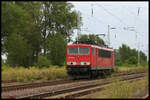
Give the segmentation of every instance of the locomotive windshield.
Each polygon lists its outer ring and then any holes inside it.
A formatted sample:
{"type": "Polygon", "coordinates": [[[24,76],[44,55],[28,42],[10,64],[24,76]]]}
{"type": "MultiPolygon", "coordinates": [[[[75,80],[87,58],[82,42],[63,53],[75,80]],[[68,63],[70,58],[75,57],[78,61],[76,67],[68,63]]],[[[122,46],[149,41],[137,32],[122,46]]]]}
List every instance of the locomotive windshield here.
{"type": "Polygon", "coordinates": [[[76,55],[79,54],[89,54],[89,48],[87,47],[69,47],[68,52],[70,54],[76,55]]]}
{"type": "Polygon", "coordinates": [[[68,53],[71,54],[78,54],[78,48],[76,47],[71,47],[68,49],[68,53]]]}

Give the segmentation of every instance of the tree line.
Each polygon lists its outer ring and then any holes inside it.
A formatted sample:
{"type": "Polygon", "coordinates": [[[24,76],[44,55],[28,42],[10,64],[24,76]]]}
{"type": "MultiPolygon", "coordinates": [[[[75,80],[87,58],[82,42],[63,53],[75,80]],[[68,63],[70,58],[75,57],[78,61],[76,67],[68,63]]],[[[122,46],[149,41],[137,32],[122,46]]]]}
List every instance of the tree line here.
{"type": "Polygon", "coordinates": [[[141,51],[135,50],[137,49],[132,49],[128,46],[125,44],[121,44],[123,45],[118,48],[120,49],[116,49],[114,55],[115,53],[115,65],[121,66],[122,65],[138,65],[138,51],[139,53],[139,58],[140,56],[139,64],[143,66],[145,66],[147,63],[147,56],[141,51]]]}
{"type": "Polygon", "coordinates": [[[81,24],[81,19],[80,12],[71,9],[75,7],[71,3],[65,2],[51,2],[45,1],[37,2],[35,1],[29,2],[11,1],[13,2],[2,1],[2,18],[1,16],[2,21],[1,26],[2,24],[1,36],[2,36],[1,40],[2,48],[1,46],[2,52],[2,54],[6,54],[7,55],[7,59],[6,63],[10,65],[11,66],[24,66],[26,67],[36,65],[47,66],[50,64],[62,66],[60,65],[64,65],[65,59],[66,47],[67,43],[71,41],[71,38],[73,34],[73,30],[77,28],[81,24]]]}

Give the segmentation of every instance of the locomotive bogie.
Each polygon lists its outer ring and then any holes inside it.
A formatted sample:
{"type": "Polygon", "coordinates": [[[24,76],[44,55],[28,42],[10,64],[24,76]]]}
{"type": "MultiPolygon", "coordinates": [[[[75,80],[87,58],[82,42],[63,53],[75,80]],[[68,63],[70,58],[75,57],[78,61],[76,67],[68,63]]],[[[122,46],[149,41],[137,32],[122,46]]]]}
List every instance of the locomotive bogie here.
{"type": "Polygon", "coordinates": [[[89,75],[90,71],[90,67],[67,67],[67,73],[71,76],[78,76],[83,75],[84,76],[89,75]]]}

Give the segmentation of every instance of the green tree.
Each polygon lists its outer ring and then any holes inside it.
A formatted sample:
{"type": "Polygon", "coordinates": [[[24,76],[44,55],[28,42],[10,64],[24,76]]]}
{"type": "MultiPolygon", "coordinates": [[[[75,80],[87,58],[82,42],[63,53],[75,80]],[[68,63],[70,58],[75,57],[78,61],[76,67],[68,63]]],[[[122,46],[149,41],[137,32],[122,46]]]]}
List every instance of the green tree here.
{"type": "Polygon", "coordinates": [[[119,66],[123,65],[122,64],[120,57],[119,50],[118,49],[114,49],[114,53],[115,61],[115,65],[119,66]]]}
{"type": "Polygon", "coordinates": [[[140,54],[140,60],[141,58],[140,62],[145,61],[147,61],[147,57],[141,50],[139,54],[140,54]]]}
{"type": "MultiPolygon", "coordinates": [[[[136,49],[132,49],[128,46],[124,44],[122,44],[121,48],[120,46],[118,52],[114,52],[116,53],[114,54],[119,56],[115,56],[115,60],[116,58],[115,62],[116,64],[121,62],[121,64],[125,64],[124,63],[128,64],[132,64],[137,65],[138,61],[137,63],[138,55],[138,51],[136,49]]],[[[140,51],[139,55],[140,53],[140,63],[144,64],[144,61],[146,63],[147,62],[147,58],[145,54],[141,51],[140,51]]]]}
{"type": "Polygon", "coordinates": [[[41,68],[45,67],[49,67],[51,65],[51,61],[46,58],[45,56],[41,55],[40,54],[37,65],[38,66],[41,68]]]}
{"type": "Polygon", "coordinates": [[[123,62],[129,58],[131,53],[129,52],[131,51],[130,47],[124,44],[123,43],[121,47],[119,47],[119,51],[121,62],[123,62]]]}
{"type": "Polygon", "coordinates": [[[137,64],[137,58],[134,56],[132,56],[128,58],[127,61],[128,64],[135,65],[137,64]]]}
{"type": "Polygon", "coordinates": [[[12,66],[29,66],[27,65],[29,61],[28,58],[30,57],[31,53],[31,45],[28,44],[26,39],[21,36],[22,35],[16,34],[11,34],[8,38],[8,46],[9,44],[7,51],[8,49],[7,53],[8,51],[8,57],[7,62],[12,66]]]}
{"type": "Polygon", "coordinates": [[[6,53],[6,51],[8,46],[7,42],[8,44],[8,36],[14,33],[21,34],[25,34],[29,28],[30,22],[30,15],[28,13],[27,14],[25,10],[21,8],[17,5],[16,6],[15,2],[9,2],[3,1],[2,4],[2,14],[1,21],[2,19],[1,27],[2,25],[1,29],[2,28],[1,32],[2,40],[1,38],[2,42],[2,53],[6,53]]]}
{"type": "MultiPolygon", "coordinates": [[[[137,57],[138,55],[138,53],[136,49],[131,49],[130,54],[130,56],[134,56],[137,57]]],[[[137,59],[137,58],[136,57],[136,59],[137,59]]]]}
{"type": "Polygon", "coordinates": [[[24,36],[28,41],[28,42],[32,47],[32,56],[30,56],[30,65],[34,65],[32,64],[37,63],[39,54],[41,50],[41,45],[42,39],[41,34],[40,30],[41,32],[41,19],[42,21],[41,17],[42,11],[41,12],[42,7],[42,3],[41,2],[37,2],[33,1],[35,2],[31,1],[33,2],[16,2],[17,5],[21,8],[25,10],[27,14],[28,13],[29,14],[31,18],[30,19],[30,26],[27,27],[29,27],[28,31],[24,36]]]}
{"type": "Polygon", "coordinates": [[[43,20],[41,24],[42,29],[41,29],[42,31],[41,32],[43,40],[43,44],[42,46],[44,50],[44,55],[46,55],[46,52],[49,52],[47,46],[47,41],[50,41],[47,39],[51,39],[49,38],[53,37],[58,31],[61,35],[62,34],[63,37],[68,43],[71,39],[71,37],[73,33],[73,29],[76,29],[79,25],[80,23],[81,25],[81,19],[79,21],[79,18],[81,18],[77,12],[73,10],[72,11],[73,5],[71,3],[63,2],[42,2],[43,6],[42,10],[43,10],[42,14],[42,18],[43,20]]]}
{"type": "MultiPolygon", "coordinates": [[[[81,17],[78,11],[72,10],[73,6],[71,3],[63,2],[24,2],[14,1],[12,2],[2,2],[2,18],[1,16],[2,21],[1,26],[2,24],[2,29],[1,33],[2,39],[2,53],[7,54],[7,62],[14,66],[19,65],[27,66],[30,65],[30,66],[34,64],[38,63],[38,58],[41,53],[42,55],[42,50],[44,50],[44,56],[48,56],[49,60],[54,59],[51,63],[60,65],[64,62],[65,56],[65,54],[61,52],[61,54],[57,49],[60,44],[58,41],[54,40],[58,37],[63,44],[62,45],[66,44],[67,42],[71,41],[71,37],[73,34],[73,30],[80,26],[81,22],[81,17]],[[56,58],[52,58],[52,54],[59,55],[61,58],[56,61],[56,58]],[[14,55],[19,56],[21,54],[20,58],[18,57],[14,62],[14,55]],[[22,56],[22,51],[20,51],[24,48],[28,48],[24,50],[24,54],[22,56]],[[15,46],[21,47],[17,50],[15,46]],[[21,46],[22,43],[24,47],[21,46]],[[57,35],[60,34],[62,35],[57,35]],[[17,41],[18,43],[15,42],[17,41]]],[[[61,51],[65,52],[66,48],[62,48],[65,49],[61,51]]]]}
{"type": "Polygon", "coordinates": [[[56,35],[52,38],[51,39],[49,43],[49,49],[50,53],[49,51],[47,55],[48,55],[48,58],[50,58],[52,62],[53,65],[57,65],[62,66],[64,64],[66,53],[66,46],[67,44],[63,37],[60,33],[56,33],[56,35]]]}
{"type": "MultiPolygon", "coordinates": [[[[33,63],[38,61],[38,56],[40,51],[41,41],[40,25],[41,19],[40,14],[41,16],[41,7],[42,7],[40,2],[3,2],[2,7],[2,21],[3,19],[2,26],[2,46],[3,51],[5,54],[8,47],[9,47],[8,43],[8,39],[9,35],[16,33],[19,34],[26,39],[27,43],[32,46],[32,56],[31,54],[29,58],[27,58],[29,61],[27,65],[33,65],[33,63]]],[[[20,54],[20,52],[17,53],[20,54]]],[[[10,57],[11,56],[7,57],[10,58],[10,57]]],[[[18,42],[20,42],[19,40],[18,42]]]]}

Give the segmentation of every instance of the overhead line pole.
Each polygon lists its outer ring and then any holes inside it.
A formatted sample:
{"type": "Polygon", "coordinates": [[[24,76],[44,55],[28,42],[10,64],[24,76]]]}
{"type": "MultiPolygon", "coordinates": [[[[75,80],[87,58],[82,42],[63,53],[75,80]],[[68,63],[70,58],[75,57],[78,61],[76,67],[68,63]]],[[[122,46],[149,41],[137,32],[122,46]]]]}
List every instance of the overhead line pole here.
{"type": "MultiPolygon", "coordinates": [[[[138,49],[138,66],[139,66],[140,62],[140,53],[138,49]]],[[[138,12],[137,16],[139,16],[140,11],[140,7],[138,7],[138,12]]],[[[140,48],[140,40],[138,44],[138,48],[139,50],[140,48]]]]}
{"type": "Polygon", "coordinates": [[[108,46],[110,46],[110,33],[109,29],[111,28],[109,28],[110,26],[109,24],[108,27],[108,46]]]}

